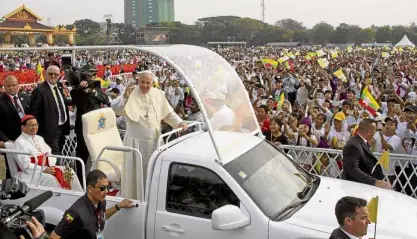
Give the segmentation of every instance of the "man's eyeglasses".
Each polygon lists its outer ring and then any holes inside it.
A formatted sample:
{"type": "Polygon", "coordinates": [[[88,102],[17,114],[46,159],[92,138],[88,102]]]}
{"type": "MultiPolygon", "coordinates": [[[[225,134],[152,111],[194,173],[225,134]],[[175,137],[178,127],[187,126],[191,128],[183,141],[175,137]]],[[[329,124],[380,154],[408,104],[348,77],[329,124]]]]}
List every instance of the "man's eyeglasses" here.
{"type": "Polygon", "coordinates": [[[48,75],[51,76],[61,76],[59,75],[61,74],[57,73],[48,72],[48,75]]]}
{"type": "Polygon", "coordinates": [[[94,186],[95,188],[99,188],[101,192],[102,191],[106,191],[104,190],[110,191],[111,187],[112,189],[111,185],[105,185],[98,187],[99,186],[94,186]]]}

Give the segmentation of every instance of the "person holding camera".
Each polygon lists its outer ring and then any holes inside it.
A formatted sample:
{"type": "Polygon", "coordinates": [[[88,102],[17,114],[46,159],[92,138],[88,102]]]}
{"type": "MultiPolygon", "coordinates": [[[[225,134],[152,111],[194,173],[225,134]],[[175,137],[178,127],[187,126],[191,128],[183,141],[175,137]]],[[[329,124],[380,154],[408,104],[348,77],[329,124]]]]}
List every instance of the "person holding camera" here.
{"type": "MultiPolygon", "coordinates": [[[[75,124],[74,130],[77,137],[77,141],[76,156],[82,159],[86,165],[89,156],[89,152],[84,140],[83,132],[82,115],[91,111],[102,108],[103,105],[109,105],[110,100],[108,96],[101,91],[100,81],[94,79],[96,68],[87,64],[83,69],[83,70],[80,76],[80,83],[74,87],[70,93],[74,104],[77,108],[75,124]]],[[[79,180],[82,181],[82,173],[81,164],[77,162],[77,172],[79,180]]]]}
{"type": "MultiPolygon", "coordinates": [[[[0,200],[8,199],[12,200],[21,198],[25,197],[29,189],[25,183],[15,178],[9,179],[0,180],[0,200]]],[[[31,221],[27,221],[26,224],[30,231],[33,239],[46,239],[48,236],[43,226],[35,217],[31,217],[31,221]]],[[[13,232],[13,231],[8,228],[6,224],[3,224],[0,220],[0,239],[16,239],[17,237],[13,232]]],[[[19,239],[25,239],[25,237],[19,234],[19,239]]]]}
{"type": "MultiPolygon", "coordinates": [[[[31,218],[32,221],[26,221],[26,224],[29,228],[32,234],[32,238],[35,239],[47,239],[48,235],[45,230],[42,224],[34,217],[31,218]]],[[[18,237],[8,228],[4,224],[0,223],[0,239],[28,239],[21,235],[18,237]]]]}

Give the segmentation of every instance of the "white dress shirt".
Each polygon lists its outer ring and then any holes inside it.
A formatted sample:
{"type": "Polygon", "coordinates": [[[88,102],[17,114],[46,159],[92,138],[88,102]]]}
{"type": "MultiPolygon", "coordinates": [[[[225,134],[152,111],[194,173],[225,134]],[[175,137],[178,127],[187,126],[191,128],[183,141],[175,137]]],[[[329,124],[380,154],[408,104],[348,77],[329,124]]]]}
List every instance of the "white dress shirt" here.
{"type": "Polygon", "coordinates": [[[18,94],[13,95],[7,94],[11,100],[14,105],[14,101],[13,99],[16,95],[17,99],[17,102],[16,102],[20,108],[22,112],[22,114],[19,114],[20,118],[24,118],[23,117],[25,114],[24,108],[21,102],[21,100],[18,95],[18,94]]]}
{"type": "Polygon", "coordinates": [[[53,85],[48,82],[49,87],[50,86],[53,96],[54,96],[58,111],[59,126],[63,125],[67,120],[68,119],[67,117],[64,100],[63,96],[61,94],[59,88],[58,90],[58,95],[56,95],[55,90],[54,88],[57,87],[58,89],[58,86],[57,85],[53,85]],[[59,102],[57,97],[59,97],[60,98],[63,105],[64,109],[62,109],[64,114],[64,119],[65,119],[62,123],[61,118],[61,110],[59,110],[59,102]]]}
{"type": "Polygon", "coordinates": [[[362,239],[360,238],[355,236],[347,232],[341,228],[340,228],[342,232],[346,234],[350,239],[362,239]]]}

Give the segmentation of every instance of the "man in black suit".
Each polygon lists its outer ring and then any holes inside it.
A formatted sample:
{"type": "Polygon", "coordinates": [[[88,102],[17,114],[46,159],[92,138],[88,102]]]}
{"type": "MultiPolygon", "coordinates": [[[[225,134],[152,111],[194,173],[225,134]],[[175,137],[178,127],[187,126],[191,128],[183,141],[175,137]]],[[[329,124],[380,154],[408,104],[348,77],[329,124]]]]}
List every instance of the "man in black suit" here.
{"type": "MultiPolygon", "coordinates": [[[[22,93],[18,93],[19,89],[19,84],[17,78],[13,76],[9,76],[5,78],[4,83],[5,93],[0,95],[0,147],[4,147],[4,143],[10,141],[15,141],[19,137],[21,133],[21,129],[20,120],[29,110],[29,99],[26,94],[22,93]]],[[[7,159],[6,162],[6,178],[10,178],[12,176],[10,174],[7,159]]]]}
{"type": "Polygon", "coordinates": [[[368,140],[371,140],[376,132],[376,124],[374,120],[370,119],[363,119],[359,124],[357,134],[349,139],[343,149],[343,168],[342,179],[372,185],[386,189],[391,189],[390,183],[383,181],[384,175],[381,167],[376,167],[373,173],[372,171],[379,160],[377,160],[367,144],[368,140]]]}
{"type": "Polygon", "coordinates": [[[69,117],[68,109],[66,99],[63,93],[62,84],[58,82],[60,75],[60,69],[56,66],[53,65],[48,67],[47,71],[46,80],[37,87],[32,93],[30,102],[31,110],[31,114],[36,117],[39,123],[39,128],[38,135],[42,136],[47,144],[51,147],[52,153],[60,155],[65,142],[65,136],[69,134],[70,130],[69,117]]]}
{"type": "MultiPolygon", "coordinates": [[[[83,132],[82,115],[94,110],[102,108],[103,105],[106,106],[109,104],[109,97],[101,91],[100,81],[94,79],[96,72],[95,66],[91,66],[87,65],[83,69],[82,73],[80,77],[80,85],[75,85],[71,92],[71,97],[75,105],[77,110],[76,114],[75,127],[75,131],[77,138],[76,156],[82,159],[86,166],[90,154],[84,140],[83,132]]],[[[81,183],[82,181],[82,175],[81,164],[77,163],[77,175],[81,183]]],[[[90,170],[86,167],[87,172],[90,170]]]]}
{"type": "Polygon", "coordinates": [[[367,229],[369,224],[371,223],[369,219],[369,213],[367,207],[367,201],[363,199],[359,198],[346,196],[340,199],[337,203],[335,207],[335,214],[340,227],[334,230],[331,235],[329,239],[343,239],[360,238],[363,236],[367,235],[367,229]]]}

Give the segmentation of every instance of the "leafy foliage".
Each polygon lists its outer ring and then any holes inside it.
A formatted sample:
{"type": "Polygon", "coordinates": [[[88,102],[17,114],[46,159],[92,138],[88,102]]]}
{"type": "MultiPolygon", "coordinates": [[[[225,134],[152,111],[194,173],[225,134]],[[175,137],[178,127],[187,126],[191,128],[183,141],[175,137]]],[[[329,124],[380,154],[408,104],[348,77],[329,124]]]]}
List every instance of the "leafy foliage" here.
{"type": "MultiPolygon", "coordinates": [[[[398,25],[392,26],[371,26],[367,28],[362,28],[356,25],[351,25],[346,23],[342,23],[335,27],[325,22],[318,23],[310,29],[306,28],[302,23],[292,19],[283,19],[277,22],[273,25],[267,24],[255,19],[232,16],[218,16],[198,19],[195,24],[189,25],[178,22],[162,22],[149,24],[150,27],[164,27],[169,28],[170,43],[175,44],[187,44],[202,45],[212,41],[244,41],[251,45],[261,45],[270,42],[300,42],[306,44],[349,43],[354,43],[358,44],[363,43],[378,42],[383,43],[388,42],[397,43],[406,33],[411,41],[417,42],[417,26],[415,22],[407,26],[398,25]]],[[[77,28],[76,45],[96,45],[105,44],[106,39],[102,24],[93,21],[89,19],[76,20],[72,25],[66,25],[67,29],[77,28]]],[[[119,38],[124,44],[136,44],[137,31],[132,26],[121,23],[113,23],[112,27],[119,38]]],[[[19,35],[12,38],[17,42],[22,44],[28,41],[27,37],[23,35],[19,35]]],[[[67,39],[63,36],[56,36],[54,41],[58,44],[65,44],[67,39]]],[[[47,40],[42,36],[37,36],[37,42],[44,42],[47,40]]],[[[4,42],[4,36],[0,35],[0,43],[4,42]]]]}

